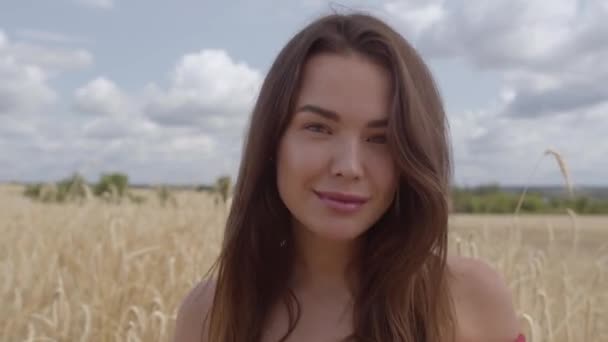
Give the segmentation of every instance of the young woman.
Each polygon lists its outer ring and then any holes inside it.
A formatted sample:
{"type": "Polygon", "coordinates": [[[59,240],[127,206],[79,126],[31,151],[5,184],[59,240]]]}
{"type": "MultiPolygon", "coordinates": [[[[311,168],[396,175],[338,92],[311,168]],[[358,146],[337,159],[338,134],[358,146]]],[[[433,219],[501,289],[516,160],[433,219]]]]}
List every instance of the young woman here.
{"type": "Polygon", "coordinates": [[[287,43],[268,72],[251,118],[221,252],[213,267],[217,275],[206,278],[185,297],[177,315],[175,342],[226,341],[409,341],[504,342],[523,341],[508,289],[503,279],[482,261],[447,256],[447,243],[450,185],[452,170],[448,126],[441,100],[426,64],[405,39],[379,19],[363,14],[331,15],[315,20],[287,43]]]}

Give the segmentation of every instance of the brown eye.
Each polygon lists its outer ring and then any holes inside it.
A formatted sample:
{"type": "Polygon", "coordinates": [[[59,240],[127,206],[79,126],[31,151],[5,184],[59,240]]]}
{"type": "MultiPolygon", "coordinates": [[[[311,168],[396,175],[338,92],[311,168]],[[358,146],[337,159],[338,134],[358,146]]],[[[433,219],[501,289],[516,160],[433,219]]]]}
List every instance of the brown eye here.
{"type": "Polygon", "coordinates": [[[378,136],[371,137],[369,140],[379,144],[385,144],[387,143],[387,139],[386,135],[376,135],[378,136]]]}
{"type": "Polygon", "coordinates": [[[321,133],[323,129],[324,130],[328,131],[325,126],[324,126],[320,124],[310,124],[305,126],[305,129],[310,130],[314,132],[319,132],[321,133]]]}

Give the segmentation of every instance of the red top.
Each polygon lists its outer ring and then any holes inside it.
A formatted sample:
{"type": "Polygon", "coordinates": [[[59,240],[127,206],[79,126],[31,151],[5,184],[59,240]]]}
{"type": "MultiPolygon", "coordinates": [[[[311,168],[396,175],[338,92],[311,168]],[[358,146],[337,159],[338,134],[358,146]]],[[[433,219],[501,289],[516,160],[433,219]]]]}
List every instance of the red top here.
{"type": "Polygon", "coordinates": [[[526,342],[525,336],[522,334],[520,334],[514,342],[526,342]]]}

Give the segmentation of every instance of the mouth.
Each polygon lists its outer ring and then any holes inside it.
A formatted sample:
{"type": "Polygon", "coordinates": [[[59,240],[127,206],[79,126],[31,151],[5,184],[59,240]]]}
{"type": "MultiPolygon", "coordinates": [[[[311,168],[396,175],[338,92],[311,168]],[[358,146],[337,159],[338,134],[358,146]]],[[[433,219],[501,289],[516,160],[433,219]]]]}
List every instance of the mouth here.
{"type": "Polygon", "coordinates": [[[356,212],[362,208],[369,198],[362,196],[358,195],[341,193],[331,192],[324,192],[314,191],[318,198],[329,208],[339,212],[346,213],[352,213],[356,212]]]}

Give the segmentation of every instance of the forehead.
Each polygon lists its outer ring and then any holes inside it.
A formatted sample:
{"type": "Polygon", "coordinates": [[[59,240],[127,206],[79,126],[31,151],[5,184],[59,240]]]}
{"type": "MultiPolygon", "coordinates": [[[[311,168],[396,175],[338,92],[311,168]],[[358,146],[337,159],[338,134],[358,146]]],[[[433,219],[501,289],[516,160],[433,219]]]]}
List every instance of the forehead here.
{"type": "Polygon", "coordinates": [[[312,104],[327,108],[338,113],[347,120],[359,117],[366,120],[378,118],[385,118],[389,112],[389,106],[391,94],[390,74],[388,70],[368,58],[356,53],[346,55],[325,53],[311,56],[304,66],[300,90],[296,100],[297,107],[308,104],[312,104]]]}

